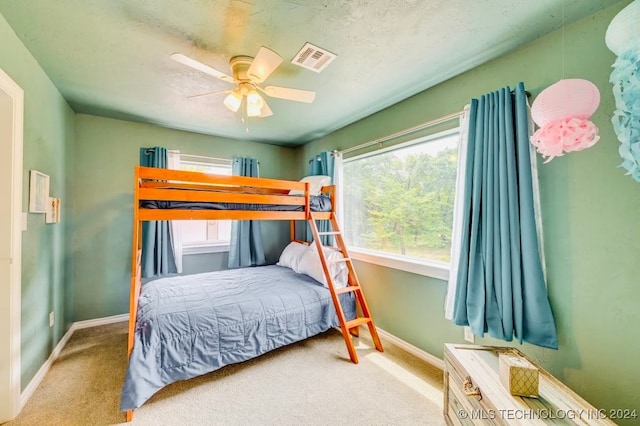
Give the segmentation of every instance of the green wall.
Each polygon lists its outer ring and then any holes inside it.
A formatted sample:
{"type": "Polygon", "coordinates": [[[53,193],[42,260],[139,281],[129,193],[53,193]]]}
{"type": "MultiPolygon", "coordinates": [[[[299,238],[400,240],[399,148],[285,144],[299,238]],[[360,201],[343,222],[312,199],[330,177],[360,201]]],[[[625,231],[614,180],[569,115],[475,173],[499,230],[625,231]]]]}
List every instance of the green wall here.
{"type": "MultiPolygon", "coordinates": [[[[562,78],[585,78],[595,83],[600,89],[602,102],[592,121],[600,128],[601,141],[591,149],[557,158],[548,164],[539,163],[540,185],[549,294],[557,324],[560,348],[557,352],[525,344],[520,348],[598,408],[640,408],[640,372],[637,361],[640,350],[640,294],[638,287],[640,272],[640,227],[637,223],[640,210],[640,185],[625,175],[619,166],[618,143],[610,122],[615,103],[608,79],[614,56],[604,45],[604,33],[613,16],[629,2],[624,1],[491,62],[470,71],[303,147],[298,154],[300,165],[317,152],[354,146],[462,109],[469,100],[504,86],[522,81],[534,97],[546,87],[562,78]]],[[[377,324],[381,328],[437,356],[442,356],[444,342],[462,342],[463,329],[443,319],[446,282],[360,262],[356,266],[377,324]]],[[[499,344],[503,342],[487,338],[476,339],[476,343],[499,344]]]]}
{"type": "MultiPolygon", "coordinates": [[[[207,136],[148,125],[78,114],[76,118],[77,145],[73,179],[76,184],[74,195],[73,226],[73,257],[72,276],[75,312],[75,321],[104,317],[128,312],[131,255],[133,176],[134,166],[138,164],[140,147],[161,146],[190,154],[229,158],[233,156],[248,156],[260,160],[260,174],[265,177],[289,179],[295,178],[295,153],[293,149],[245,141],[207,136]]],[[[288,222],[265,222],[262,227],[267,261],[274,264],[288,241],[288,222]]],[[[185,261],[185,273],[219,269],[227,254],[190,255],[185,261]]]]}
{"type": "Polygon", "coordinates": [[[0,66],[24,91],[24,136],[23,211],[28,211],[29,170],[36,169],[50,176],[50,194],[62,199],[62,221],[58,224],[45,224],[44,214],[28,214],[28,230],[23,233],[22,250],[21,381],[22,388],[25,388],[60,340],[71,320],[71,314],[66,303],[70,295],[65,279],[66,263],[68,259],[66,228],[70,211],[70,192],[65,179],[68,175],[69,161],[72,157],[70,150],[74,142],[73,112],[36,61],[19,40],[4,18],[0,14],[0,66]],[[49,328],[49,315],[50,311],[55,311],[56,323],[53,328],[49,328]]]}
{"type": "MultiPolygon", "coordinates": [[[[45,226],[43,215],[29,214],[29,229],[23,234],[22,321],[22,383],[23,389],[43,364],[71,321],[98,318],[127,312],[131,245],[133,166],[137,163],[139,147],[158,145],[194,154],[224,157],[239,155],[260,159],[262,176],[295,179],[303,175],[307,158],[320,151],[353,146],[459,110],[472,98],[521,80],[534,95],[561,78],[581,77],[591,80],[601,89],[602,103],[593,120],[600,127],[601,141],[593,148],[539,165],[549,292],[560,339],[558,352],[525,345],[521,348],[598,408],[640,408],[640,372],[635,361],[640,350],[640,334],[635,327],[640,319],[640,301],[636,277],[640,275],[640,227],[634,225],[640,207],[639,186],[619,170],[618,144],[609,120],[614,107],[608,77],[614,57],[604,46],[604,32],[612,17],[629,2],[624,1],[506,55],[297,150],[190,133],[85,115],[75,116],[52,83],[0,15],[0,65],[25,91],[24,210],[27,206],[28,170],[37,169],[51,175],[51,194],[63,199],[62,224],[45,226]],[[48,312],[56,311],[57,323],[53,329],[48,328],[48,312]]],[[[442,356],[443,342],[462,342],[462,330],[444,319],[445,282],[383,267],[357,262],[357,268],[379,327],[435,355],[442,356]]],[[[287,223],[271,223],[263,227],[268,260],[273,263],[289,238],[287,223]]],[[[185,260],[185,268],[192,271],[221,268],[225,255],[194,255],[185,260]]],[[[477,339],[477,343],[504,344],[492,339],[477,339]]]]}

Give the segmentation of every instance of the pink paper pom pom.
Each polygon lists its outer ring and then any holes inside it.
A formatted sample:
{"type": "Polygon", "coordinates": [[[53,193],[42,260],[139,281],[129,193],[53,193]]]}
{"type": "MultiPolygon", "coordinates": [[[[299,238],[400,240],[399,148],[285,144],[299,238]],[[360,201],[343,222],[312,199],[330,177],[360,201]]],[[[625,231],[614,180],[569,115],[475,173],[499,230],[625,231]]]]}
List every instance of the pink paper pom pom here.
{"type": "Polygon", "coordinates": [[[572,117],[551,121],[539,129],[531,136],[530,140],[540,154],[548,158],[545,163],[549,162],[555,157],[561,156],[566,152],[581,151],[594,145],[599,139],[598,130],[597,126],[587,119],[572,117]]]}

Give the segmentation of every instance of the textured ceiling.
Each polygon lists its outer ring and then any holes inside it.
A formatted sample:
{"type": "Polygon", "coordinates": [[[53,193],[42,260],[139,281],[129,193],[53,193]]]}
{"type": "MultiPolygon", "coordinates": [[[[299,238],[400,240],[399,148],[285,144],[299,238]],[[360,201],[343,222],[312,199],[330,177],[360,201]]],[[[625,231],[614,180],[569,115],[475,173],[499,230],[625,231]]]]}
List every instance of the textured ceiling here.
{"type": "Polygon", "coordinates": [[[573,21],[618,1],[614,0],[336,0],[252,0],[41,0],[13,1],[1,0],[1,13],[76,112],[150,123],[201,133],[293,146],[307,142],[362,118],[478,65],[573,21]],[[230,84],[186,67],[171,60],[170,55],[175,52],[186,54],[228,74],[230,57],[237,55],[255,55],[261,46],[266,46],[280,54],[285,60],[265,83],[317,91],[316,101],[310,104],[267,98],[274,116],[241,122],[241,114],[231,112],[222,105],[223,93],[191,99],[187,96],[233,88],[230,84]],[[339,55],[322,73],[316,73],[293,65],[289,62],[306,41],[339,55]]]}

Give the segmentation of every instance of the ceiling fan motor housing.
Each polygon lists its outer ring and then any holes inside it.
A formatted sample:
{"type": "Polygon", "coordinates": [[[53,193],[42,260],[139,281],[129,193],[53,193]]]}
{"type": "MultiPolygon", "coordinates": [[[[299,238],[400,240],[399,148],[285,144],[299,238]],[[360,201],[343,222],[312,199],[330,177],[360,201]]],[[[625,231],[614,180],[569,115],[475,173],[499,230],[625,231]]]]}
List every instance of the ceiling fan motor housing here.
{"type": "Polygon", "coordinates": [[[247,72],[254,58],[249,56],[239,55],[241,56],[235,56],[230,59],[230,66],[235,80],[241,83],[248,83],[252,81],[247,72]]]}

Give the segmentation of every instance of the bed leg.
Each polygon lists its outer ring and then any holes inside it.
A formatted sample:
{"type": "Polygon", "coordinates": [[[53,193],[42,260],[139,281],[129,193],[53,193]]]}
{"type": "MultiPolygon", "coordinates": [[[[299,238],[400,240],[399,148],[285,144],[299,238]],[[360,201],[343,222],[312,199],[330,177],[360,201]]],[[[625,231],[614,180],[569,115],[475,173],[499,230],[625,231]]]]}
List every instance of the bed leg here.
{"type": "Polygon", "coordinates": [[[359,337],[359,327],[354,327],[349,330],[349,331],[351,335],[355,337],[359,337]]]}
{"type": "Polygon", "coordinates": [[[127,412],[126,410],[125,416],[126,422],[131,422],[132,420],[133,414],[133,410],[128,410],[127,412]]]}

